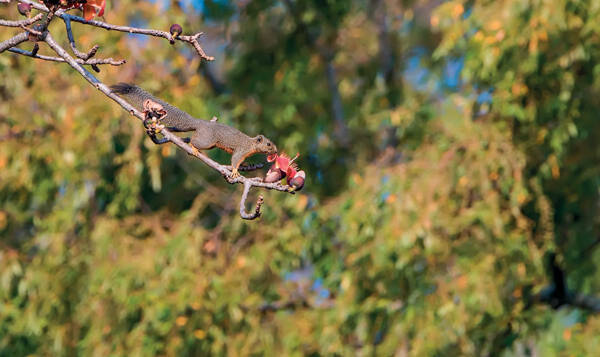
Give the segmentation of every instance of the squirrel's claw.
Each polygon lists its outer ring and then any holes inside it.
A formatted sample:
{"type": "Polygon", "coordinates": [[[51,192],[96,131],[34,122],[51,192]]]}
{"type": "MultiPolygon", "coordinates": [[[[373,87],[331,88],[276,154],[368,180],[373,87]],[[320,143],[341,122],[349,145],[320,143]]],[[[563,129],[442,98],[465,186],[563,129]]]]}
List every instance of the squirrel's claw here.
{"type": "Polygon", "coordinates": [[[240,174],[237,168],[233,168],[230,176],[231,179],[234,179],[240,176],[240,174]]]}
{"type": "Polygon", "coordinates": [[[165,127],[164,125],[160,124],[159,123],[156,119],[157,118],[148,118],[143,121],[144,127],[145,127],[148,134],[153,135],[154,135],[161,132],[165,127]]]}
{"type": "Polygon", "coordinates": [[[154,131],[154,133],[160,133],[165,127],[165,126],[161,124],[153,123],[150,129],[154,131]]]}
{"type": "Polygon", "coordinates": [[[200,150],[197,148],[192,144],[190,144],[190,145],[195,156],[199,156],[200,154],[200,150]]]}

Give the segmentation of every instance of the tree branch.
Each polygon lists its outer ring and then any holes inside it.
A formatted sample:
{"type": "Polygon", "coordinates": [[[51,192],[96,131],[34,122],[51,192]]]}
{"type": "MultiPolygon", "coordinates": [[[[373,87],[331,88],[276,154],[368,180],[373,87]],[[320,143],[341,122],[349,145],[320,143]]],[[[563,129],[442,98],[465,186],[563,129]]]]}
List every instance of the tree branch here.
{"type": "Polygon", "coordinates": [[[69,17],[65,17],[67,18],[63,18],[65,25],[69,42],[72,50],[76,57],[85,60],[89,59],[95,55],[99,47],[98,45],[94,45],[87,53],[80,52],[76,47],[71,27],[71,21],[69,17]]]}
{"type": "Polygon", "coordinates": [[[552,279],[551,284],[543,289],[538,293],[534,295],[531,301],[537,303],[544,303],[549,304],[552,308],[557,309],[565,305],[583,309],[595,313],[600,313],[600,298],[579,293],[568,288],[567,283],[566,274],[563,268],[557,262],[555,253],[551,252],[547,257],[547,266],[548,272],[552,279]]]}
{"type": "Polygon", "coordinates": [[[6,20],[0,19],[0,26],[11,27],[18,27],[30,25],[42,19],[43,15],[44,14],[37,14],[37,15],[31,18],[23,20],[15,21],[6,20]]]}
{"type": "MultiPolygon", "coordinates": [[[[207,55],[199,43],[198,38],[204,33],[200,32],[193,35],[185,35],[173,36],[170,32],[151,29],[145,29],[127,26],[114,25],[102,21],[92,20],[86,20],[82,17],[77,16],[66,13],[64,10],[58,10],[54,15],[63,19],[65,22],[72,21],[109,30],[128,33],[132,33],[164,38],[172,42],[176,40],[188,43],[196,50],[200,57],[208,61],[214,60],[214,57],[207,55]]],[[[50,10],[47,7],[31,0],[19,0],[19,2],[29,4],[36,9],[47,12],[50,10]]]]}
{"type": "Polygon", "coordinates": [[[261,213],[260,212],[260,208],[264,202],[262,194],[260,195],[256,203],[255,210],[253,213],[247,213],[245,210],[245,203],[250,189],[252,185],[250,181],[246,181],[244,184],[244,188],[240,203],[240,215],[243,219],[252,220],[259,217],[261,213]]]}
{"type": "MultiPolygon", "coordinates": [[[[249,190],[253,187],[259,187],[272,190],[287,192],[291,194],[296,193],[289,186],[276,183],[264,183],[260,177],[248,178],[241,176],[231,179],[231,172],[227,167],[216,162],[183,141],[183,139],[163,128],[160,132],[165,138],[183,150],[190,155],[197,157],[210,167],[217,171],[231,184],[239,183],[244,185],[244,193],[242,196],[240,214],[244,219],[256,219],[260,214],[261,198],[259,198],[254,214],[247,214],[243,208],[249,190]]],[[[92,74],[84,68],[59,45],[55,41],[49,32],[44,40],[54,51],[90,83],[97,89],[114,101],[131,114],[143,121],[146,119],[145,115],[119,96],[111,92],[108,86],[101,82],[92,74]]]]}
{"type": "MultiPolygon", "coordinates": [[[[139,34],[164,38],[172,42],[176,40],[189,43],[198,53],[200,57],[210,61],[214,58],[205,54],[197,39],[203,34],[201,32],[193,35],[174,35],[169,32],[156,30],[114,25],[105,22],[85,19],[81,17],[68,14],[63,10],[48,9],[45,5],[31,0],[19,0],[19,2],[29,4],[33,8],[46,13],[47,15],[39,14],[30,19],[19,21],[11,21],[1,20],[0,26],[23,27],[45,18],[44,23],[37,34],[31,29],[1,43],[0,44],[0,52],[7,50],[14,53],[38,59],[56,62],[66,62],[98,90],[118,104],[132,115],[144,122],[147,113],[142,113],[122,98],[113,93],[108,86],[99,80],[89,71],[85,69],[82,65],[91,65],[94,70],[98,71],[97,64],[122,65],[126,60],[100,59],[92,59],[98,48],[97,44],[87,53],[80,52],[76,47],[71,25],[71,21],[108,30],[139,34]],[[64,21],[70,46],[76,58],[72,57],[53,37],[46,29],[53,17],[59,17],[64,21]],[[36,54],[39,47],[36,42],[32,52],[13,47],[30,39],[34,41],[44,41],[59,57],[46,56],[36,54]],[[35,34],[36,38],[32,38],[35,34]]],[[[296,193],[289,186],[278,183],[264,183],[260,177],[247,178],[242,175],[231,179],[231,166],[221,165],[188,144],[185,140],[163,128],[158,127],[156,131],[161,133],[163,137],[162,142],[171,142],[189,154],[198,158],[210,167],[217,171],[231,184],[243,184],[244,188],[240,203],[240,214],[242,218],[251,220],[260,217],[260,209],[263,203],[263,197],[259,195],[254,212],[248,214],[245,210],[245,203],[251,188],[255,187],[286,192],[292,194],[296,193]]],[[[262,163],[240,167],[240,171],[250,171],[262,167],[262,163]]]]}
{"type": "Polygon", "coordinates": [[[7,40],[0,43],[0,53],[4,52],[4,51],[17,45],[28,40],[29,36],[27,32],[23,32],[7,40]]]}
{"type": "MultiPolygon", "coordinates": [[[[79,58],[74,60],[81,65],[100,65],[107,64],[117,66],[125,64],[127,60],[115,60],[111,58],[101,59],[94,59],[84,60],[79,58]]],[[[67,62],[62,58],[35,54],[32,52],[26,51],[19,48],[11,48],[7,51],[22,55],[38,59],[55,62],[67,62]]]]}
{"type": "Polygon", "coordinates": [[[595,313],[600,313],[600,299],[595,297],[581,294],[576,294],[571,300],[571,305],[586,310],[591,311],[595,313]]]}
{"type": "Polygon", "coordinates": [[[49,12],[49,10],[46,6],[41,3],[35,1],[19,0],[17,1],[20,3],[25,3],[30,5],[34,8],[41,11],[45,12],[49,12]]]}

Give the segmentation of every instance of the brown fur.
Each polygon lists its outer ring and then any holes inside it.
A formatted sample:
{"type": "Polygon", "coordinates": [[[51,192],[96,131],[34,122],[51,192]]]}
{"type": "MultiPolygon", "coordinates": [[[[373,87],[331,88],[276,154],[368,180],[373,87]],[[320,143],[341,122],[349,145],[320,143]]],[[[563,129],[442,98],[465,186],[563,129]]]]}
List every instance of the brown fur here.
{"type": "Polygon", "coordinates": [[[194,118],[187,113],[151,95],[139,87],[124,83],[120,83],[111,87],[114,93],[118,94],[126,99],[140,110],[144,109],[142,104],[150,100],[163,108],[167,115],[160,122],[169,130],[179,132],[193,131],[190,143],[193,147],[199,150],[206,150],[216,147],[223,150],[232,155],[232,166],[233,176],[237,175],[237,170],[243,161],[250,156],[257,153],[273,154],[277,152],[277,147],[268,139],[262,135],[251,137],[230,126],[213,121],[208,121],[194,118]]]}

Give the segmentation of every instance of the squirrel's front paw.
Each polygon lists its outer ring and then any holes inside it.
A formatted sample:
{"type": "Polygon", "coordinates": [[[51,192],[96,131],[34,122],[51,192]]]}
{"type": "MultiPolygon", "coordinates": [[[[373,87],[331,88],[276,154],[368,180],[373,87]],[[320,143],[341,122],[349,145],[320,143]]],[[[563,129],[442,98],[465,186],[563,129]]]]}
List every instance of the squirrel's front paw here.
{"type": "Polygon", "coordinates": [[[201,154],[199,149],[194,146],[195,145],[191,144],[190,145],[195,156],[199,156],[201,154]]]}
{"type": "Polygon", "coordinates": [[[165,126],[159,123],[155,118],[150,118],[152,119],[145,119],[143,123],[147,133],[151,135],[159,133],[161,130],[165,128],[165,126]]]}
{"type": "Polygon", "coordinates": [[[234,179],[240,176],[240,174],[237,168],[233,168],[230,176],[231,179],[234,179]]]}

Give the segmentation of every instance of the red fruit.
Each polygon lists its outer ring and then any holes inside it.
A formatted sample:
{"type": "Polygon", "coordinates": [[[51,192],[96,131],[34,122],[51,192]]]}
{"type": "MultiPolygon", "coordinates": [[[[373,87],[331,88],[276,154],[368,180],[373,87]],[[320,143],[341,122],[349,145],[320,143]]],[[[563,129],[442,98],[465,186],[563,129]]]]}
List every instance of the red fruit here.
{"type": "Polygon", "coordinates": [[[283,171],[286,172],[290,166],[295,167],[296,167],[296,164],[292,163],[299,157],[299,154],[295,154],[297,155],[292,159],[291,159],[284,153],[280,154],[282,155],[277,155],[275,159],[275,163],[276,167],[277,167],[283,171]]]}
{"type": "Polygon", "coordinates": [[[292,186],[296,191],[300,190],[303,188],[305,181],[305,173],[303,170],[299,171],[290,179],[289,175],[288,178],[288,185],[292,186]]]}
{"type": "Polygon", "coordinates": [[[305,178],[305,171],[298,171],[298,166],[294,161],[299,157],[299,153],[292,159],[284,153],[281,154],[272,154],[267,156],[267,161],[274,163],[265,177],[265,182],[275,182],[287,176],[288,180],[288,185],[292,186],[294,190],[299,190],[304,186],[305,178]]]}
{"type": "Polygon", "coordinates": [[[294,163],[294,165],[288,166],[287,171],[286,169],[286,174],[288,178],[292,178],[296,176],[297,172],[297,167],[294,163]]]}
{"type": "Polygon", "coordinates": [[[264,182],[269,183],[277,182],[281,180],[285,175],[281,170],[272,166],[267,173],[265,177],[264,182]]]}

